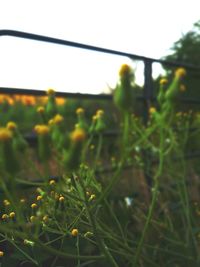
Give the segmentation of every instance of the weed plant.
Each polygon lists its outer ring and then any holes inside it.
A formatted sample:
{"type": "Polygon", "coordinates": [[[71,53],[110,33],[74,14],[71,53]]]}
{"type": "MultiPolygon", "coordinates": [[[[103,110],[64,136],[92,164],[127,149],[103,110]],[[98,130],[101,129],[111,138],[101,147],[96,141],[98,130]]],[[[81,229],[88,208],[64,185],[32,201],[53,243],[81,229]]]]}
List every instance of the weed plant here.
{"type": "Polygon", "coordinates": [[[76,124],[70,130],[67,115],[59,112],[54,89],[49,89],[47,93],[47,104],[31,108],[38,124],[32,126],[37,137],[37,150],[32,150],[14,121],[5,121],[0,130],[0,184],[1,188],[0,253],[1,266],[44,266],[57,267],[82,266],[147,267],[178,267],[200,266],[200,226],[199,222],[200,210],[199,194],[198,170],[196,161],[186,162],[186,152],[198,147],[199,139],[199,115],[194,115],[192,111],[182,114],[176,112],[176,101],[183,88],[182,81],[187,72],[182,68],[176,69],[173,80],[169,85],[166,78],[161,79],[159,93],[157,97],[158,107],[150,106],[148,124],[144,125],[141,118],[134,116],[134,105],[136,101],[134,87],[134,72],[128,65],[123,65],[119,72],[119,79],[113,98],[119,114],[118,128],[119,132],[115,142],[106,140],[105,133],[109,126],[106,119],[106,111],[98,109],[88,122],[85,109],[79,107],[76,111],[76,124]],[[190,133],[190,126],[197,129],[190,133]],[[33,173],[36,177],[31,180],[33,173]]]}

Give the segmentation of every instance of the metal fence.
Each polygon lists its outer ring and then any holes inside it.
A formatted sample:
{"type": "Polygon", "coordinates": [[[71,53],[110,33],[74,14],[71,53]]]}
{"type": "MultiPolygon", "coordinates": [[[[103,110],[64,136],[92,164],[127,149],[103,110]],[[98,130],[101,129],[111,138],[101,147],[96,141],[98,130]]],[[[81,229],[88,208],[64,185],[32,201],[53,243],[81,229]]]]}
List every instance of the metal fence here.
{"type": "MultiPolygon", "coordinates": [[[[174,62],[142,56],[137,55],[120,51],[113,50],[95,46],[64,40],[56,38],[24,32],[11,30],[0,30],[0,37],[7,36],[26,39],[50,43],[83,49],[104,53],[112,55],[121,56],[127,57],[132,60],[138,60],[144,62],[144,82],[143,95],[139,97],[139,100],[143,102],[143,113],[144,123],[147,123],[148,119],[148,111],[152,101],[155,101],[154,92],[153,80],[152,73],[152,67],[153,63],[158,63],[163,66],[178,67],[183,67],[190,71],[194,71],[200,77],[200,67],[191,64],[187,64],[179,62],[174,62]]],[[[55,92],[58,97],[76,98],[96,100],[111,100],[113,95],[103,94],[96,95],[92,94],[70,93],[64,92],[55,92]]],[[[0,87],[0,94],[15,94],[41,96],[46,94],[47,92],[36,89],[9,88],[0,87]]],[[[180,99],[183,103],[200,104],[200,99],[194,99],[182,98],[180,99]]],[[[186,159],[190,159],[195,158],[200,156],[200,152],[198,151],[190,155],[186,155],[186,159]]],[[[150,176],[146,173],[146,178],[149,185],[151,185],[152,180],[150,176]]],[[[108,170],[105,169],[106,173],[113,170],[109,168],[108,170]]],[[[28,141],[33,141],[32,138],[28,141]]]]}
{"type": "MultiPolygon", "coordinates": [[[[50,43],[83,49],[104,53],[112,55],[123,56],[131,59],[132,60],[138,60],[144,62],[144,81],[143,100],[146,107],[149,107],[150,103],[153,99],[153,89],[152,66],[153,63],[159,63],[162,65],[176,67],[183,67],[189,70],[196,71],[200,73],[200,66],[196,66],[189,64],[178,62],[174,62],[158,59],[142,56],[130,53],[123,52],[90,45],[74,42],[56,38],[24,32],[12,30],[0,30],[0,37],[7,36],[26,39],[50,43]]],[[[0,87],[0,93],[4,93],[15,94],[13,93],[22,94],[33,95],[37,96],[40,95],[44,95],[44,92],[42,91],[32,89],[10,88],[5,88],[0,87]]],[[[103,94],[96,95],[90,94],[77,94],[71,93],[57,92],[57,96],[70,97],[79,97],[87,99],[111,99],[112,97],[111,95],[103,94]]],[[[183,101],[195,103],[200,103],[200,101],[195,99],[188,99],[183,101]]]]}

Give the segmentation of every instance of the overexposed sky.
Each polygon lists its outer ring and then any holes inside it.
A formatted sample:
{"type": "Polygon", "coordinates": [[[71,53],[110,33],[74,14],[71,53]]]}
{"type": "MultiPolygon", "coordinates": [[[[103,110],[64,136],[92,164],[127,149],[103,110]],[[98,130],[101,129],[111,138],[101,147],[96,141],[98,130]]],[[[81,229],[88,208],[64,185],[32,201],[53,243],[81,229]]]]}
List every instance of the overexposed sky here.
{"type": "MultiPolygon", "coordinates": [[[[158,0],[101,0],[97,1],[92,0],[0,0],[0,29],[10,29],[29,32],[63,39],[132,53],[149,57],[158,58],[170,53],[170,47],[185,33],[190,30],[195,22],[200,19],[199,10],[200,4],[199,0],[170,0],[166,1],[158,0]]],[[[113,87],[116,82],[118,69],[122,63],[130,63],[129,59],[62,46],[10,37],[0,37],[0,87],[15,87],[45,90],[50,87],[54,88],[58,91],[98,93],[105,91],[107,86],[113,87]]],[[[143,67],[136,61],[132,66],[136,69],[138,82],[142,84],[143,67]]]]}

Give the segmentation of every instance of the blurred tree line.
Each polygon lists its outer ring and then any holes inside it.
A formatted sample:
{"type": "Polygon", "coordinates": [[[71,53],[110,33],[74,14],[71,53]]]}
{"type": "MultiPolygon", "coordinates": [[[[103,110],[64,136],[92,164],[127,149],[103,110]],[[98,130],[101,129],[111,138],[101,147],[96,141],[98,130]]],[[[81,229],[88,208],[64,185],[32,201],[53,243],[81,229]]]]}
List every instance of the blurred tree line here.
{"type": "MultiPolygon", "coordinates": [[[[185,98],[190,98],[199,99],[200,101],[200,20],[194,24],[192,29],[181,37],[179,40],[174,43],[171,49],[172,53],[164,57],[163,59],[169,61],[173,62],[184,63],[194,65],[194,66],[199,68],[199,70],[191,70],[187,69],[187,75],[184,79],[184,83],[186,87],[186,91],[182,94],[185,98]]],[[[164,65],[166,66],[163,66],[166,71],[168,77],[172,76],[173,71],[177,68],[176,67],[172,67],[168,65],[164,65]]],[[[194,105],[187,104],[188,108],[192,107],[194,110],[194,105]]],[[[195,106],[199,109],[199,105],[195,106]]]]}

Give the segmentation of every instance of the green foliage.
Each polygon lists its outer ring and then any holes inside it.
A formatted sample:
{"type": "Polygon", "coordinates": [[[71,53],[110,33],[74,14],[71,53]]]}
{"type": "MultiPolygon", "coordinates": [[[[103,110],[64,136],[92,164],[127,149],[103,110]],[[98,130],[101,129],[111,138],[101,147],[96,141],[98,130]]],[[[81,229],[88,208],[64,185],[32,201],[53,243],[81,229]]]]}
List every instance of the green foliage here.
{"type": "MultiPolygon", "coordinates": [[[[185,156],[191,136],[193,142],[192,147],[199,147],[199,131],[189,133],[190,126],[199,127],[200,117],[192,112],[176,114],[175,108],[185,70],[181,68],[176,71],[170,82],[164,81],[160,82],[158,101],[159,108],[151,107],[149,111],[149,120],[147,125],[142,124],[142,119],[133,114],[136,108],[133,104],[135,100],[134,89],[131,85],[133,75],[128,65],[121,69],[114,99],[119,114],[114,125],[118,131],[118,135],[109,139],[105,134],[107,130],[113,129],[113,124],[109,124],[110,108],[94,106],[95,112],[89,108],[84,111],[82,103],[73,102],[68,108],[71,118],[61,109],[58,115],[53,112],[49,122],[38,116],[35,128],[38,140],[38,154],[26,144],[19,142],[19,137],[22,138],[20,130],[15,123],[11,122],[0,128],[1,155],[0,182],[1,189],[0,200],[1,205],[0,236],[0,254],[3,266],[23,265],[32,266],[78,266],[114,267],[135,266],[139,267],[172,266],[200,266],[199,245],[199,217],[200,213],[199,180],[194,184],[190,183],[193,177],[200,175],[199,170],[194,164],[186,162],[185,156]],[[13,155],[17,156],[18,168],[13,170],[13,155]],[[191,184],[199,193],[194,198],[194,189],[190,192],[191,184]],[[151,188],[146,182],[147,175],[151,177],[151,188]],[[33,172],[38,180],[31,179],[33,172]]],[[[44,110],[40,109],[41,115],[44,110]]]]}
{"type": "MultiPolygon", "coordinates": [[[[174,62],[190,64],[195,66],[196,67],[200,68],[200,21],[198,21],[191,30],[182,36],[179,40],[175,42],[171,49],[173,52],[162,59],[174,62]]],[[[187,69],[187,76],[184,81],[186,87],[186,91],[183,95],[187,98],[200,98],[200,81],[199,70],[193,70],[187,69]]],[[[168,76],[174,71],[174,67],[172,67],[167,65],[163,67],[167,70],[168,76]]],[[[190,105],[187,106],[190,107],[190,105]]]]}

